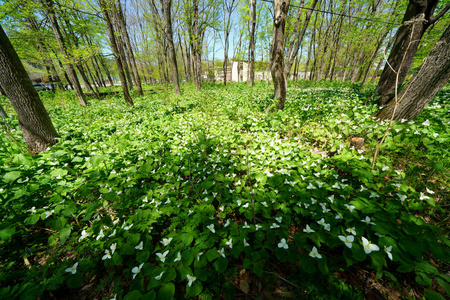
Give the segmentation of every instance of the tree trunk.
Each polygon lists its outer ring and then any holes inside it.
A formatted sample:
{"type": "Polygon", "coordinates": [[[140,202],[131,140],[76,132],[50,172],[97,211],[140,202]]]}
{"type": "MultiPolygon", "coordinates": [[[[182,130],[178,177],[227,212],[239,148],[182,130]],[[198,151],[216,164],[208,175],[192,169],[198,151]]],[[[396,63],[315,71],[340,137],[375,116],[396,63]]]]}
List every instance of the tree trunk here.
{"type": "MultiPolygon", "coordinates": [[[[273,36],[273,42],[271,52],[271,73],[274,85],[274,99],[276,103],[276,110],[283,110],[287,91],[285,74],[283,69],[284,57],[284,39],[285,25],[290,2],[290,0],[275,0],[274,9],[273,36]]],[[[266,108],[265,112],[274,111],[273,105],[271,104],[266,108]]]]}
{"type": "Polygon", "coordinates": [[[118,46],[116,42],[113,25],[112,26],[111,20],[109,14],[107,10],[107,5],[104,0],[99,0],[100,5],[107,29],[109,38],[114,55],[120,79],[125,101],[131,106],[134,106],[133,100],[129,94],[128,88],[123,66],[125,62],[122,61],[122,57],[119,52],[118,46]]]}
{"type": "Polygon", "coordinates": [[[395,110],[394,120],[399,120],[403,119],[410,120],[414,119],[424,108],[450,79],[450,25],[445,31],[430,53],[425,59],[418,71],[398,95],[397,100],[394,98],[381,110],[374,116],[382,120],[391,118],[395,110]]]}
{"type": "Polygon", "coordinates": [[[290,70],[294,61],[297,56],[301,43],[304,37],[306,31],[309,24],[312,13],[318,1],[319,0],[313,0],[312,4],[310,5],[311,9],[307,11],[304,24],[301,33],[295,32],[295,38],[294,40],[294,35],[291,40],[291,44],[289,50],[285,64],[284,70],[286,74],[287,78],[289,78],[290,70]],[[295,39],[297,40],[295,43],[295,39]]]}
{"type": "Polygon", "coordinates": [[[143,93],[142,86],[137,67],[135,58],[132,47],[131,42],[126,25],[126,23],[122,8],[121,1],[117,0],[117,17],[119,25],[120,25],[121,31],[125,41],[127,54],[130,64],[131,70],[132,68],[132,73],[135,84],[138,90],[138,95],[143,95],[143,93]]]}
{"type": "Polygon", "coordinates": [[[420,41],[427,28],[434,23],[450,8],[450,3],[440,12],[436,16],[432,16],[439,0],[410,0],[403,19],[402,24],[397,31],[395,41],[389,56],[388,63],[384,68],[377,86],[375,92],[380,95],[380,99],[378,105],[384,105],[391,99],[396,87],[395,84],[398,71],[398,86],[402,84],[413,64],[414,60],[414,56],[417,50],[420,41]]]}
{"type": "Polygon", "coordinates": [[[249,75],[247,81],[248,85],[253,86],[254,86],[254,82],[255,74],[254,70],[255,62],[255,38],[256,16],[256,0],[251,0],[251,8],[252,12],[251,19],[250,42],[249,47],[249,57],[250,55],[249,64],[249,75]]]}
{"type": "MultiPolygon", "coordinates": [[[[53,7],[53,0],[43,0],[47,11],[47,15],[50,22],[61,52],[67,61],[71,61],[71,57],[67,51],[66,46],[57,21],[53,7]]],[[[87,102],[79,82],[75,69],[74,64],[67,62],[67,68],[71,83],[75,89],[78,98],[82,106],[86,106],[87,102]]]]}
{"type": "Polygon", "coordinates": [[[179,82],[179,78],[178,69],[175,50],[173,40],[172,20],[171,15],[171,0],[160,0],[161,2],[163,15],[165,23],[166,31],[166,38],[168,45],[168,49],[169,59],[172,71],[172,81],[174,85],[174,90],[177,95],[181,95],[181,92],[179,82]]]}
{"type": "Polygon", "coordinates": [[[26,144],[36,153],[44,151],[50,146],[56,143],[59,137],[43,104],[20,60],[8,38],[0,24],[0,85],[3,89],[10,100],[18,116],[19,122],[19,126],[22,132],[26,144]]]}

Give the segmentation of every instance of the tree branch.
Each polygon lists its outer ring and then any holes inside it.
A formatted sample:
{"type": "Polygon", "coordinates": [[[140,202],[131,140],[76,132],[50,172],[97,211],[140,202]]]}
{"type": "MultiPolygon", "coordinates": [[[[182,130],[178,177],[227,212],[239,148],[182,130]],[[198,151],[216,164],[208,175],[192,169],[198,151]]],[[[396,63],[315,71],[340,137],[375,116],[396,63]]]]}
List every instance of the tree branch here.
{"type": "Polygon", "coordinates": [[[442,9],[439,13],[434,16],[430,18],[430,25],[434,23],[446,13],[450,8],[450,4],[447,5],[447,6],[442,9]]]}

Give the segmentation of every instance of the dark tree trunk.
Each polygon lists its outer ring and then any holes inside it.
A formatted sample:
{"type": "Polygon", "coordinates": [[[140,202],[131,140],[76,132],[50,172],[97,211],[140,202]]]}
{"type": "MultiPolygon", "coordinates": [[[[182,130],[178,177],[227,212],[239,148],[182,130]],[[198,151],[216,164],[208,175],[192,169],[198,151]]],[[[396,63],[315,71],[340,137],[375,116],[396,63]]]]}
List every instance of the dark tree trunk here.
{"type": "Polygon", "coordinates": [[[418,48],[419,43],[424,33],[428,27],[434,23],[450,8],[450,4],[446,6],[443,10],[433,17],[433,14],[439,0],[410,0],[403,19],[402,24],[397,31],[394,44],[388,59],[388,64],[384,68],[377,86],[375,90],[381,97],[378,103],[380,106],[385,104],[391,99],[396,87],[395,84],[398,71],[399,74],[398,79],[398,87],[402,84],[413,64],[414,60],[414,56],[418,48]]]}
{"type": "Polygon", "coordinates": [[[0,85],[4,90],[7,96],[10,100],[18,116],[19,122],[19,126],[22,132],[26,144],[36,153],[44,151],[50,146],[56,143],[59,137],[43,104],[20,60],[2,27],[0,25],[0,85]]]}
{"type": "Polygon", "coordinates": [[[112,25],[108,10],[107,9],[107,5],[103,0],[99,0],[100,5],[107,29],[109,38],[114,55],[121,83],[122,89],[126,103],[130,105],[130,106],[134,106],[133,101],[129,93],[123,65],[127,62],[122,61],[122,57],[119,52],[118,46],[116,42],[113,25],[112,25]]]}
{"type": "MultiPolygon", "coordinates": [[[[273,36],[273,40],[271,52],[271,73],[274,85],[274,99],[276,103],[276,110],[283,110],[287,91],[285,74],[283,69],[284,57],[284,40],[285,25],[290,2],[290,0],[275,0],[274,9],[273,36]]],[[[268,106],[264,112],[274,111],[273,105],[268,106]]]]}
{"type": "Polygon", "coordinates": [[[253,86],[254,86],[254,82],[255,74],[254,70],[255,68],[255,38],[256,16],[256,0],[251,0],[251,8],[252,12],[251,19],[250,42],[249,47],[249,75],[247,81],[248,85],[253,86]]]}
{"type": "Polygon", "coordinates": [[[391,118],[395,110],[394,120],[399,120],[403,119],[410,120],[414,119],[424,108],[450,79],[450,26],[449,26],[424,61],[418,71],[398,95],[397,100],[394,98],[381,110],[374,116],[382,120],[391,118]]]}
{"type": "Polygon", "coordinates": [[[181,92],[179,82],[179,77],[175,49],[173,41],[172,19],[171,16],[171,8],[172,0],[160,0],[161,2],[163,15],[165,23],[166,31],[166,38],[168,46],[168,51],[169,59],[172,71],[172,81],[174,85],[174,90],[177,95],[181,95],[181,92]]]}
{"type": "MultiPolygon", "coordinates": [[[[63,36],[62,35],[60,30],[59,25],[55,16],[55,12],[53,8],[53,0],[43,0],[47,11],[47,15],[51,24],[52,28],[60,49],[61,53],[62,53],[68,62],[71,58],[67,51],[63,36]]],[[[71,83],[75,89],[78,98],[82,106],[86,106],[87,103],[76,73],[74,65],[71,63],[67,63],[67,68],[71,83]]]]}

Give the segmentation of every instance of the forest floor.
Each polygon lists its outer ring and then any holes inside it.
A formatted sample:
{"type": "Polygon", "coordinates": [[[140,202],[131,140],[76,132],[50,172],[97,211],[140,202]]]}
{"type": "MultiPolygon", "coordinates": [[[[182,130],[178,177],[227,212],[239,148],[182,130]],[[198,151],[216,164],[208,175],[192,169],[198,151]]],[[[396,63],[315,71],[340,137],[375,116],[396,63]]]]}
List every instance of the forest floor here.
{"type": "Polygon", "coordinates": [[[161,299],[192,297],[202,299],[413,299],[446,299],[450,293],[449,215],[450,195],[450,87],[445,87],[415,120],[393,123],[372,168],[374,152],[388,126],[371,118],[378,109],[370,85],[364,88],[346,83],[301,81],[289,84],[285,110],[270,115],[262,112],[273,101],[272,86],[261,83],[252,88],[236,82],[228,86],[205,84],[199,93],[191,86],[183,84],[183,96],[175,96],[170,89],[147,86],[144,96],[133,95],[135,107],[127,106],[120,93],[92,100],[87,107],[80,107],[72,91],[40,94],[61,139],[47,151],[35,156],[25,153],[17,118],[6,98],[0,96],[0,102],[10,116],[2,125],[0,155],[0,298],[41,299],[161,299]],[[354,138],[365,139],[359,143],[351,143],[354,138]]]}

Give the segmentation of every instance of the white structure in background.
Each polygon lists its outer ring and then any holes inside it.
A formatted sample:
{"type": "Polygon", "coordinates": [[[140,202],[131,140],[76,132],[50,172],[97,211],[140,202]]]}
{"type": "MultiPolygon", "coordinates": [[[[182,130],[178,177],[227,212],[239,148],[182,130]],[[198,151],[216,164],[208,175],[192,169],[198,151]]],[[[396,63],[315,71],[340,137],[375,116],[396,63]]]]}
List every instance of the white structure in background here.
{"type": "MultiPolygon", "coordinates": [[[[231,81],[236,82],[246,82],[248,74],[248,62],[240,60],[232,60],[231,81]]],[[[266,79],[272,80],[271,76],[270,71],[255,71],[255,80],[268,80],[266,79]]],[[[309,78],[311,72],[305,72],[299,70],[297,78],[300,79],[309,78]]],[[[290,79],[293,79],[294,77],[293,73],[290,74],[290,79]]]]}

